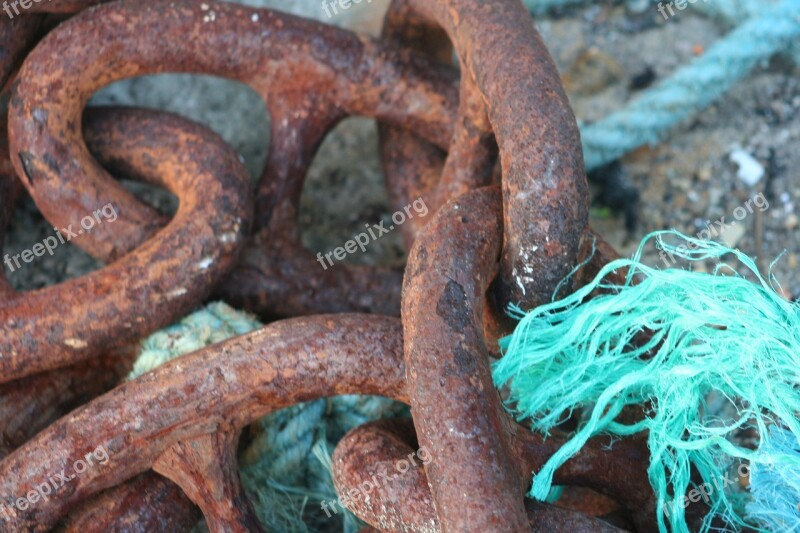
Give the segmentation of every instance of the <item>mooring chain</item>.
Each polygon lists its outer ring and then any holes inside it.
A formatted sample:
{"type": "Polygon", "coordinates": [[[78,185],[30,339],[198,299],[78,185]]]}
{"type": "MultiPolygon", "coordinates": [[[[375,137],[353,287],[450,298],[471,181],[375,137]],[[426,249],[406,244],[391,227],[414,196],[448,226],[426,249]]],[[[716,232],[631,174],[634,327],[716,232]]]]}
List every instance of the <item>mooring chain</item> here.
{"type": "MultiPolygon", "coordinates": [[[[241,429],[259,417],[297,403],[340,394],[380,394],[412,405],[415,431],[382,423],[357,429],[341,441],[334,458],[336,484],[341,494],[362,481],[377,463],[395,460],[417,441],[436,458],[395,486],[380,488],[369,502],[352,502],[351,510],[373,526],[388,531],[619,530],[600,519],[523,498],[530,475],[560,446],[559,437],[544,440],[511,421],[490,378],[489,357],[505,304],[535,305],[550,297],[557,283],[596,248],[592,261],[575,279],[576,284],[615,253],[587,229],[588,198],[577,128],[553,64],[522,6],[511,0],[487,4],[473,0],[396,0],[389,11],[385,43],[273,11],[215,2],[122,0],[81,13],[53,30],[26,59],[13,88],[9,114],[10,163],[49,223],[62,228],[108,204],[119,217],[74,241],[95,257],[112,262],[98,272],[40,291],[16,295],[4,280],[0,284],[0,383],[23,378],[53,385],[60,381],[39,372],[68,367],[73,380],[84,374],[98,384],[72,394],[63,410],[108,389],[119,376],[115,362],[129,357],[124,346],[189,311],[231,272],[216,294],[268,316],[315,315],[281,321],[175,361],[100,396],[57,421],[41,417],[35,438],[16,420],[8,456],[0,462],[0,496],[26,495],[99,447],[108,453],[108,463],[84,471],[34,506],[2,500],[11,517],[0,516],[0,531],[46,531],[79,505],[64,527],[81,532],[111,529],[138,514],[155,524],[168,506],[146,508],[153,498],[175,503],[170,525],[178,529],[196,518],[189,500],[200,507],[211,531],[258,531],[262,529],[240,484],[236,454],[241,429]],[[324,271],[301,244],[296,220],[304,177],[320,143],[336,124],[350,115],[373,117],[382,123],[384,164],[393,203],[428,194],[436,216],[403,229],[411,251],[405,274],[387,269],[341,266],[324,271]],[[161,72],[192,72],[226,77],[248,83],[266,100],[272,121],[270,156],[254,200],[245,171],[234,152],[206,129],[164,113],[114,109],[90,113],[81,129],[85,103],[94,92],[117,79],[161,72]],[[172,190],[180,199],[179,211],[171,221],[124,190],[105,169],[121,176],[142,178],[172,190]],[[450,39],[460,60],[461,75],[442,63],[450,39]],[[427,55],[403,49],[412,36],[434,44],[427,55]],[[357,310],[397,315],[402,303],[402,319],[366,314],[316,314],[357,310]],[[47,302],[68,302],[71,320],[47,302]],[[150,469],[179,485],[187,497],[150,469]]],[[[557,474],[556,483],[589,487],[621,503],[639,530],[652,530],[655,513],[640,440],[614,445],[597,438],[557,474]]],[[[0,182],[0,223],[8,221],[19,186],[7,179],[0,182]]],[[[19,391],[20,381],[6,385],[0,394],[10,405],[45,405],[19,391]]],[[[73,7],[94,2],[62,2],[73,7]]]]}
{"type": "MultiPolygon", "coordinates": [[[[237,440],[239,430],[254,419],[295,403],[337,394],[377,394],[409,402],[403,359],[402,327],[398,318],[343,314],[291,319],[281,321],[167,364],[104,395],[51,425],[0,463],[0,494],[25,494],[69,468],[74,460],[101,446],[109,456],[109,463],[91,468],[71,480],[68,489],[52,493],[48,499],[26,510],[15,509],[14,519],[4,525],[7,531],[45,531],[79,502],[107,488],[135,478],[152,467],[181,486],[201,507],[213,531],[247,531],[237,524],[252,524],[252,514],[242,498],[219,501],[220,494],[240,493],[237,479],[229,469],[235,450],[229,445],[237,440]],[[153,415],[154,411],[171,413],[169,417],[153,415]]],[[[567,468],[563,479],[594,479],[618,463],[619,481],[617,494],[623,497],[633,483],[640,487],[644,471],[637,471],[639,450],[633,446],[616,448],[610,461],[606,456],[601,438],[567,468]]],[[[514,468],[520,470],[542,463],[559,442],[544,444],[543,439],[530,434],[517,438],[514,452],[521,457],[514,468]]]]}
{"type": "MultiPolygon", "coordinates": [[[[42,374],[0,385],[0,459],[5,456],[53,421],[73,408],[113,387],[120,376],[111,358],[104,358],[49,374],[42,374]]],[[[22,189],[21,182],[17,179],[9,156],[7,126],[8,83],[13,78],[13,74],[42,31],[42,17],[36,14],[17,17],[0,17],[0,113],[0,244],[4,240],[6,228],[14,212],[17,200],[22,189]]],[[[15,292],[4,275],[0,275],[0,299],[15,297],[15,292]]],[[[63,1],[57,0],[52,4],[58,8],[63,1]]]]}
{"type": "MultiPolygon", "coordinates": [[[[252,220],[252,196],[247,173],[235,152],[215,135],[192,123],[160,113],[140,111],[120,111],[115,114],[89,114],[87,131],[100,134],[94,139],[87,139],[89,143],[102,144],[108,158],[107,164],[124,163],[119,170],[130,176],[142,178],[167,188],[178,196],[181,204],[172,222],[152,238],[137,248],[98,271],[54,286],[19,294],[7,293],[0,303],[0,383],[39,372],[59,368],[99,356],[168,324],[190,311],[210,293],[212,287],[231,268],[244,244],[252,220]],[[186,158],[186,150],[200,150],[203,158],[186,158]],[[155,146],[152,138],[163,140],[155,146]]],[[[16,148],[12,134],[11,151],[20,155],[18,171],[24,180],[36,180],[38,160],[26,150],[16,148]]],[[[94,204],[57,227],[65,227],[103,205],[112,205],[119,213],[126,209],[126,204],[94,204]]],[[[55,169],[70,167],[71,161],[58,161],[49,156],[44,159],[55,169]]],[[[63,206],[70,205],[70,196],[64,191],[63,206]]],[[[48,125],[57,127],[53,116],[48,125]]]]}
{"type": "MultiPolygon", "coordinates": [[[[0,385],[0,458],[5,456],[61,416],[117,385],[128,372],[137,351],[134,345],[114,349],[108,348],[99,356],[69,367],[37,374],[0,385]]],[[[94,109],[88,111],[84,128],[86,144],[97,158],[131,177],[156,172],[153,168],[142,168],[149,160],[175,164],[167,151],[182,148],[170,144],[170,139],[182,139],[208,149],[205,166],[217,164],[214,176],[228,165],[227,173],[243,185],[248,182],[245,170],[223,141],[203,128],[177,117],[150,111],[94,109]],[[155,139],[162,142],[155,151],[150,146],[155,139]]],[[[141,489],[126,497],[117,497],[113,513],[98,521],[91,512],[86,524],[76,529],[85,533],[93,531],[109,531],[109,517],[114,517],[122,525],[133,516],[146,525],[148,517],[153,517],[153,532],[158,525],[170,531],[191,525],[190,518],[197,519],[193,504],[171,483],[162,479],[148,479],[141,489]]],[[[3,199],[3,221],[13,212],[14,196],[10,189],[20,189],[9,168],[5,168],[0,179],[0,195],[3,199]]],[[[188,306],[201,302],[212,286],[208,282],[187,290],[188,306]]],[[[178,288],[186,281],[184,276],[170,279],[156,279],[157,286],[178,288]]],[[[167,306],[160,309],[161,314],[168,312],[161,320],[172,321],[184,312],[167,306]]],[[[245,187],[240,187],[241,198],[231,201],[230,208],[248,207],[245,187]]],[[[26,296],[14,293],[9,287],[2,294],[9,302],[26,296]]],[[[78,327],[89,323],[91,314],[86,317],[72,315],[78,327]]],[[[223,260],[230,263],[226,253],[227,244],[216,245],[223,260]]],[[[195,176],[201,180],[212,174],[201,167],[195,176]]],[[[189,170],[197,165],[180,163],[175,169],[189,170]]],[[[78,310],[53,309],[63,315],[78,310]]],[[[195,208],[194,213],[199,216],[202,211],[195,208]]],[[[195,186],[202,188],[201,182],[195,182],[195,186]]],[[[154,252],[141,250],[149,256],[154,252]]],[[[171,254],[161,254],[168,259],[171,254]]]]}
{"type": "MultiPolygon", "coordinates": [[[[516,426],[502,408],[499,396],[492,384],[484,331],[485,295],[496,270],[502,231],[500,193],[490,189],[465,194],[447,204],[422,234],[412,250],[405,278],[403,307],[405,354],[414,422],[420,443],[438,460],[425,466],[442,531],[488,530],[507,531],[523,530],[528,524],[523,497],[530,473],[542,465],[534,465],[542,457],[515,459],[521,449],[532,449],[514,440],[531,438],[529,433],[516,426]],[[464,492],[486,496],[465,501],[464,492]]],[[[652,500],[648,500],[647,481],[641,460],[644,454],[638,453],[625,466],[601,460],[603,486],[593,486],[625,504],[641,527],[654,516],[652,500]]]]}
{"type": "MultiPolygon", "coordinates": [[[[409,421],[383,421],[363,426],[349,433],[338,445],[334,454],[334,472],[337,490],[342,495],[362,492],[366,484],[370,484],[369,498],[355,498],[347,504],[366,522],[381,526],[368,531],[390,531],[413,532],[440,531],[440,526],[424,469],[418,461],[402,474],[386,475],[404,461],[409,463],[419,445],[409,421]]],[[[526,500],[525,509],[530,531],[620,531],[602,520],[576,512],[526,500]]],[[[587,444],[592,450],[559,473],[559,481],[569,485],[580,479],[579,484],[591,484],[607,473],[606,457],[608,443],[598,439],[587,444]]],[[[520,468],[537,467],[561,444],[560,439],[544,440],[532,437],[518,457],[520,468]]],[[[627,452],[616,449],[612,460],[617,464],[626,464],[636,469],[643,449],[628,450],[628,458],[620,457],[627,452]]],[[[641,471],[632,478],[621,478],[616,483],[621,497],[626,491],[626,484],[630,483],[630,489],[640,489],[642,476],[641,471]]],[[[426,451],[428,459],[433,461],[433,455],[426,451]]]]}
{"type": "MultiPolygon", "coordinates": [[[[502,241],[505,246],[500,267],[502,284],[496,302],[535,305],[547,300],[558,282],[576,263],[586,227],[588,198],[577,127],[560,84],[557,71],[521,7],[511,2],[492,6],[470,1],[421,2],[398,0],[391,5],[385,33],[402,42],[405,35],[428,35],[430,41],[439,42],[442,29],[449,35],[462,66],[459,116],[448,156],[443,165],[440,194],[457,194],[491,179],[493,150],[488,133],[495,132],[502,170],[504,242],[499,228],[490,239],[483,234],[492,227],[492,214],[461,207],[461,227],[440,227],[414,244],[405,274],[403,310],[405,345],[415,423],[420,443],[441,459],[425,468],[442,531],[492,530],[523,531],[528,525],[522,492],[530,471],[519,474],[514,467],[498,395],[492,387],[483,328],[483,298],[494,275],[486,261],[497,256],[502,241]],[[464,493],[481,494],[482,498],[465,501],[464,493]],[[519,123],[518,116],[526,116],[528,127],[519,123]],[[476,455],[484,458],[479,462],[469,460],[476,455]]],[[[639,525],[653,515],[652,506],[640,501],[630,508],[638,513],[639,525]]],[[[389,140],[419,143],[409,135],[391,130],[389,140]]],[[[401,171],[421,165],[411,163],[397,167],[401,171]]],[[[649,491],[638,491],[643,498],[649,491]]]]}
{"type": "MultiPolygon", "coordinates": [[[[528,14],[519,2],[510,1],[487,3],[474,0],[446,0],[431,2],[420,0],[395,0],[390,8],[388,32],[393,39],[406,42],[405,32],[417,35],[431,26],[441,28],[449,36],[461,65],[461,102],[448,158],[444,166],[442,199],[447,200],[446,191],[463,192],[464,188],[485,183],[491,168],[493,152],[487,136],[490,127],[496,139],[502,173],[505,230],[499,288],[504,302],[516,302],[526,308],[549,300],[555,287],[574,268],[588,219],[588,192],[577,125],[560,81],[558,72],[528,14]],[[411,18],[412,30],[404,29],[404,20],[411,18]]],[[[434,33],[430,40],[441,42],[434,33]]]]}
{"type": "Polygon", "coordinates": [[[13,520],[4,524],[7,531],[45,531],[77,503],[90,496],[145,472],[152,467],[177,483],[189,494],[196,495],[209,523],[221,527],[214,531],[247,531],[236,525],[241,518],[251,524],[252,515],[241,498],[226,502],[217,501],[218,487],[239,487],[225,470],[235,450],[229,447],[243,426],[277,409],[321,397],[342,394],[376,394],[407,402],[402,361],[402,330],[398,319],[378,316],[341,314],[289,319],[179,359],[119,387],[54,423],[0,463],[0,494],[24,494],[68,468],[74,460],[102,445],[110,458],[107,465],[89,469],[71,481],[68,489],[55,493],[46,501],[26,510],[17,509],[13,520]],[[185,444],[190,443],[200,456],[184,453],[185,444]],[[240,507],[217,515],[223,505],[240,507]],[[170,416],[153,416],[166,411],[170,416]]]}
{"type": "Polygon", "coordinates": [[[352,310],[398,313],[401,272],[380,268],[360,268],[343,265],[322,272],[314,256],[300,245],[296,219],[304,175],[321,140],[336,123],[350,115],[368,116],[415,131],[445,148],[450,132],[453,111],[447,107],[454,99],[440,97],[453,87],[442,82],[432,69],[421,68],[422,61],[408,61],[393,48],[339,29],[292,16],[225,3],[176,2],[121,2],[80,14],[47,37],[27,59],[11,110],[12,151],[29,153],[26,165],[14,161],[19,172],[32,175],[26,186],[46,218],[58,226],[99,203],[125,206],[113,228],[105,226],[77,244],[93,255],[119,256],[163,225],[163,217],[125,192],[81,149],[80,132],[63,126],[77,121],[84,102],[96,90],[119,78],[162,72],[190,72],[216,75],[242,81],[255,89],[266,101],[273,125],[269,161],[257,195],[257,231],[241,263],[218,293],[228,301],[263,314],[280,316],[352,310]],[[64,189],[82,192],[65,208],[62,198],[64,189]],[[58,172],[45,158],[58,160],[58,172]],[[107,20],[124,20],[123,24],[107,24],[107,20]],[[327,46],[318,51],[316,43],[325,41],[327,46]],[[73,37],[78,34],[87,36],[84,42],[73,37]],[[47,115],[47,128],[40,121],[47,115]]]}
{"type": "MultiPolygon", "coordinates": [[[[77,366],[75,370],[71,369],[66,373],[53,373],[52,380],[48,380],[47,376],[38,376],[32,379],[36,382],[27,382],[23,381],[14,384],[13,388],[5,394],[4,411],[8,416],[4,425],[8,432],[12,432],[18,426],[22,429],[21,424],[15,424],[20,419],[14,416],[19,414],[19,407],[26,407],[25,412],[29,412],[42,405],[42,401],[57,395],[49,395],[38,398],[30,395],[25,395],[21,398],[19,391],[29,390],[24,385],[49,386],[55,391],[67,389],[74,396],[79,395],[79,391],[65,386],[75,379],[75,376],[66,376],[69,374],[84,372],[81,376],[98,387],[94,392],[100,392],[102,387],[107,384],[116,377],[116,374],[105,376],[101,374],[104,369],[101,368],[99,374],[98,372],[86,374],[86,370],[77,366]]],[[[34,423],[33,427],[29,426],[23,428],[31,431],[22,431],[21,434],[8,435],[7,443],[12,447],[16,446],[21,441],[30,436],[36,429],[40,429],[34,423]]],[[[135,500],[140,493],[138,492],[129,494],[133,497],[126,497],[124,493],[124,489],[120,489],[115,496],[111,498],[115,507],[119,506],[120,502],[130,504],[132,499],[135,500]]],[[[115,255],[112,248],[110,252],[106,250],[94,251],[95,256],[105,259],[111,258],[115,255]]],[[[278,139],[274,142],[280,143],[280,138],[285,138],[289,139],[296,138],[294,129],[287,129],[286,135],[273,135],[278,139]]],[[[153,485],[157,483],[156,479],[142,482],[139,484],[146,489],[145,492],[149,491],[153,492],[153,485]]],[[[308,147],[302,143],[297,146],[295,151],[305,152],[308,156],[313,155],[313,151],[309,151],[308,147]]],[[[280,174],[281,172],[280,164],[275,164],[266,172],[269,177],[270,172],[280,174]]],[[[396,305],[399,306],[399,291],[400,279],[399,276],[393,280],[397,290],[396,305]]],[[[103,162],[102,154],[97,153],[98,147],[92,147],[88,138],[86,141],[90,146],[91,151],[103,162]]],[[[62,407],[71,405],[68,397],[59,397],[62,407]]],[[[293,153],[284,158],[284,161],[293,162],[298,158],[293,158],[293,153]]],[[[284,181],[291,177],[296,187],[297,183],[298,184],[298,174],[289,176],[284,181]]],[[[154,154],[150,161],[158,161],[161,159],[158,154],[154,154]]],[[[424,131],[436,131],[436,127],[433,128],[425,127],[420,129],[424,131]]],[[[86,205],[97,204],[102,200],[88,201],[86,205]]],[[[130,204],[123,204],[121,211],[126,211],[130,206],[130,204]]],[[[320,137],[327,131],[323,128],[320,132],[314,134],[320,137]]],[[[200,148],[193,151],[199,154],[203,154],[206,152],[200,148]]],[[[84,516],[92,517],[92,510],[85,512],[84,516]]],[[[98,365],[91,365],[91,370],[96,372],[98,365]]],[[[91,527],[99,527],[95,521],[90,522],[91,527]]],[[[138,235],[139,240],[145,238],[147,233],[138,235]]],[[[55,414],[52,409],[47,413],[51,418],[55,414]]],[[[140,505],[133,505],[139,509],[145,508],[148,506],[140,505]]],[[[277,197],[279,202],[286,202],[285,198],[277,197]]],[[[42,418],[43,422],[49,421],[44,415],[42,418]]],[[[248,14],[247,18],[253,20],[253,15],[248,14]]],[[[448,122],[440,119],[437,123],[444,123],[448,122]]],[[[87,189],[79,189],[81,193],[85,193],[87,189]]],[[[28,172],[29,168],[23,168],[23,172],[28,172]]],[[[63,205],[59,212],[64,214],[63,205]]],[[[93,135],[90,128],[87,135],[93,135]]],[[[75,212],[79,214],[81,210],[76,208],[75,212]]],[[[178,148],[174,153],[182,153],[178,148]]],[[[140,497],[140,501],[135,503],[145,503],[140,497]]],[[[284,124],[284,121],[278,121],[277,124],[284,124]]],[[[122,155],[120,159],[125,160],[125,155],[122,155]]],[[[102,506],[105,502],[99,502],[98,505],[102,506]]],[[[307,35],[313,35],[313,32],[309,31],[307,35]]],[[[338,298],[333,298],[330,300],[335,302],[338,298]]],[[[93,236],[86,235],[88,240],[93,236]]],[[[282,24],[282,21],[277,21],[278,25],[282,24]]],[[[305,33],[297,31],[295,27],[295,33],[305,33]]],[[[314,125],[313,121],[309,121],[313,127],[314,125]]],[[[174,509],[172,509],[171,515],[174,515],[174,509]]],[[[413,123],[414,118],[408,119],[413,123]]],[[[149,220],[158,220],[156,217],[149,220]]],[[[278,35],[279,39],[284,35],[278,35]]],[[[234,205],[238,202],[230,202],[234,205]]],[[[391,296],[387,300],[392,301],[391,296]]],[[[163,490],[169,490],[168,486],[163,490]]],[[[313,148],[314,143],[310,142],[313,148]]],[[[180,35],[180,31],[175,34],[180,35]]],[[[287,107],[291,110],[291,105],[287,107]]],[[[41,113],[37,115],[41,118],[41,113]]],[[[26,152],[27,157],[30,152],[26,152]]],[[[282,152],[277,151],[278,155],[282,152]]],[[[201,219],[206,217],[197,217],[201,219]]],[[[275,113],[274,107],[272,112],[275,113]]],[[[300,115],[304,115],[301,111],[300,115]]],[[[442,135],[443,139],[446,136],[442,135]]],[[[302,177],[302,172],[299,176],[302,177]]],[[[378,291],[379,295],[382,292],[378,291]]],[[[304,138],[303,140],[309,140],[304,138]]]]}
{"type": "MultiPolygon", "coordinates": [[[[18,395],[9,394],[7,397],[6,408],[7,406],[7,412],[11,415],[15,414],[14,412],[15,408],[19,409],[21,401],[18,395]]],[[[70,379],[61,379],[54,383],[50,383],[54,389],[59,390],[64,388],[62,385],[66,383],[69,383],[70,379]]],[[[25,399],[26,401],[25,406],[31,409],[40,404],[36,402],[34,398],[26,397],[25,399]]],[[[101,250],[100,252],[95,251],[95,255],[104,258],[108,258],[105,256],[114,256],[113,252],[105,252],[101,250]]],[[[397,295],[398,304],[399,306],[399,288],[400,280],[397,276],[395,283],[397,285],[397,289],[398,297],[397,295]]],[[[16,439],[9,439],[9,444],[13,446],[13,445],[17,444],[20,439],[18,438],[16,439]]],[[[6,428],[10,430],[14,427],[12,423],[15,420],[9,420],[10,423],[6,425],[6,428]]],[[[290,131],[284,136],[287,138],[292,138],[294,131],[290,131]]],[[[308,151],[308,148],[302,145],[297,146],[299,150],[308,151]]],[[[200,149],[194,151],[199,154],[204,154],[204,150],[200,149]]],[[[150,159],[157,162],[159,158],[157,155],[150,159]]],[[[94,379],[93,382],[97,382],[99,387],[101,382],[103,381],[94,379]]],[[[85,377],[89,378],[97,378],[98,376],[91,375],[85,377]]],[[[127,203],[122,205],[126,206],[121,210],[126,210],[128,207],[127,203]]],[[[294,180],[297,184],[297,180],[296,176],[291,176],[294,180]]],[[[292,161],[292,157],[287,157],[286,160],[288,161],[292,161]]],[[[431,128],[421,128],[427,131],[431,131],[431,128]]],[[[247,18],[252,20],[253,17],[248,14],[247,18]]],[[[325,133],[324,129],[323,131],[316,135],[321,135],[325,133]]],[[[23,438],[30,435],[30,433],[26,433],[28,434],[22,436],[23,438]]],[[[24,173],[28,171],[27,168],[23,168],[24,173]]],[[[442,123],[446,121],[444,121],[440,120],[437,122],[442,123]]],[[[180,150],[176,150],[176,153],[180,153],[180,150]]],[[[94,202],[95,206],[98,202],[97,200],[94,202]]],[[[199,220],[206,217],[198,217],[199,220]]],[[[233,204],[237,204],[237,202],[230,202],[233,204]]],[[[15,390],[19,390],[19,387],[16,387],[15,390]]],[[[279,26],[282,21],[278,21],[279,26]]],[[[69,404],[65,400],[64,404],[69,404]]],[[[139,238],[144,238],[144,236],[140,236],[139,238]]],[[[275,136],[280,139],[279,135],[275,136]]],[[[176,34],[180,35],[180,31],[176,34]]],[[[313,32],[309,32],[310,36],[313,32]]],[[[335,297],[332,301],[336,301],[335,297]]],[[[283,37],[280,34],[279,37],[283,37]]],[[[86,192],[83,189],[82,192],[86,192]]],[[[435,128],[432,130],[435,131],[435,128]]],[[[241,202],[238,203],[241,204],[241,202]]],[[[63,210],[60,211],[63,212],[63,210]]],[[[81,211],[77,210],[79,212],[81,211]]],[[[391,300],[391,298],[388,299],[391,300]]],[[[72,370],[69,371],[72,372],[72,370]]]]}
{"type": "MultiPolygon", "coordinates": [[[[136,349],[129,346],[73,366],[39,374],[0,385],[0,458],[4,457],[61,416],[115,386],[128,371],[136,349]]],[[[90,502],[71,514],[76,518],[71,526],[65,526],[64,531],[98,532],[119,529],[134,520],[148,531],[173,531],[190,528],[197,521],[198,515],[192,502],[171,482],[150,474],[144,487],[134,484],[130,497],[116,497],[110,511],[90,502]],[[85,509],[90,505],[101,513],[85,509]]],[[[0,100],[0,236],[1,242],[21,188],[21,182],[17,180],[9,156],[7,130],[7,83],[26,53],[45,32],[49,26],[37,12],[74,13],[95,2],[84,0],[51,0],[47,3],[33,4],[23,15],[12,18],[0,17],[0,87],[4,87],[0,100]]],[[[0,276],[0,298],[16,296],[4,276],[0,276]]],[[[90,129],[88,142],[103,135],[90,129]]],[[[197,295],[198,303],[203,296],[197,295]]],[[[102,125],[96,121],[89,123],[102,125]]]]}

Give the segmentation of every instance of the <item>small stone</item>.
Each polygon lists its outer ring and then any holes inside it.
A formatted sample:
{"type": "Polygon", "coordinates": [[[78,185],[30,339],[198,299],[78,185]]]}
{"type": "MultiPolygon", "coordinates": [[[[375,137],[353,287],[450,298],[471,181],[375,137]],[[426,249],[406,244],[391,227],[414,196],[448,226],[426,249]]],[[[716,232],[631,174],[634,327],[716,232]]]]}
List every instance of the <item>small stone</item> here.
{"type": "Polygon", "coordinates": [[[735,149],[730,154],[730,159],[739,166],[737,177],[747,185],[751,187],[757,184],[765,176],[765,169],[751,154],[741,149],[735,149]]]}
{"type": "Polygon", "coordinates": [[[595,47],[589,47],[582,51],[567,70],[564,76],[564,82],[568,91],[584,95],[592,95],[600,92],[618,82],[623,75],[623,69],[614,58],[595,47]]]}
{"type": "Polygon", "coordinates": [[[798,258],[797,254],[792,253],[788,255],[787,260],[788,267],[794,270],[798,267],[798,258]]]}
{"type": "Polygon", "coordinates": [[[784,225],[785,229],[790,230],[795,229],[800,221],[798,218],[798,216],[792,213],[785,217],[784,225]]]}
{"type": "Polygon", "coordinates": [[[650,66],[646,66],[642,71],[633,76],[629,84],[629,90],[641,90],[647,88],[657,79],[657,75],[654,69],[650,66]]]}
{"type": "Polygon", "coordinates": [[[733,223],[726,226],[719,237],[720,242],[730,248],[736,248],[737,245],[746,232],[745,225],[740,223],[733,223]]]}

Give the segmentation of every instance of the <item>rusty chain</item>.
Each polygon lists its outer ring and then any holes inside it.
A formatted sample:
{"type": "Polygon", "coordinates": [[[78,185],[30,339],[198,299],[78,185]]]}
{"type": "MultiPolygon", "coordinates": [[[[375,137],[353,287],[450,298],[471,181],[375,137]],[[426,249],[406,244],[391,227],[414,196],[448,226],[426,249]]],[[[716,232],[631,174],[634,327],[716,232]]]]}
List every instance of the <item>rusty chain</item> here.
{"type": "Polygon", "coordinates": [[[28,53],[49,23],[38,12],[73,13],[98,1],[53,0],[11,23],[0,20],[0,77],[9,81],[8,139],[0,135],[0,240],[23,187],[49,222],[61,228],[100,205],[115,205],[119,216],[113,227],[101,226],[75,243],[108,265],[94,273],[37,291],[17,293],[0,277],[0,498],[26,494],[100,445],[109,452],[110,467],[88,470],[45,500],[0,519],[0,531],[46,531],[59,524],[63,531],[175,531],[188,529],[201,511],[211,531],[263,531],[240,484],[236,454],[241,429],[259,417],[299,402],[340,394],[378,394],[412,405],[413,423],[383,421],[353,430],[334,453],[334,476],[338,493],[345,494],[381,468],[423,445],[437,460],[411,470],[397,484],[377,487],[369,501],[351,501],[351,510],[377,531],[653,531],[655,518],[654,499],[646,477],[647,451],[642,442],[596,439],[556,474],[556,484],[584,487],[603,495],[616,512],[601,520],[610,507],[577,511],[524,499],[530,475],[557,450],[561,437],[543,439],[510,420],[490,379],[489,358],[498,336],[509,331],[501,312],[510,301],[529,307],[549,299],[557,283],[596,246],[597,252],[574,279],[578,285],[616,254],[588,228],[588,195],[577,127],[554,66],[526,11],[517,0],[394,0],[380,41],[271,10],[194,0],[117,1],[86,10],[57,25],[28,53]],[[386,185],[395,206],[425,196],[437,214],[402,227],[411,252],[405,271],[344,265],[323,271],[301,243],[297,220],[304,177],[321,142],[336,124],[354,114],[379,120],[386,185]],[[192,122],[161,112],[117,109],[83,110],[91,94],[116,80],[161,72],[191,72],[225,77],[249,84],[265,101],[273,122],[268,162],[255,193],[236,154],[218,137],[192,122]],[[212,294],[269,318],[287,318],[167,364],[135,380],[118,385],[134,354],[129,344],[185,314],[212,294]],[[126,191],[111,175],[145,180],[173,191],[181,202],[171,221],[126,191]],[[453,49],[460,61],[458,71],[448,64],[453,49]]]}

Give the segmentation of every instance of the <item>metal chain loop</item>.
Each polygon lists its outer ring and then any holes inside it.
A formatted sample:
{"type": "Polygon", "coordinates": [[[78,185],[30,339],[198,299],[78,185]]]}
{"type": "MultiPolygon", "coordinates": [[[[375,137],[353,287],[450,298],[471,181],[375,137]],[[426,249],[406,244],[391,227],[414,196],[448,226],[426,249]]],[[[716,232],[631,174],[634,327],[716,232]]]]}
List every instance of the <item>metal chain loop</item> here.
{"type": "Polygon", "coordinates": [[[588,193],[577,126],[553,63],[522,5],[514,0],[393,0],[380,41],[272,10],[193,0],[116,1],[52,0],[11,23],[0,20],[0,80],[11,83],[7,140],[0,134],[0,240],[23,186],[49,223],[64,229],[104,205],[114,206],[119,218],[74,242],[109,265],[96,272],[43,290],[17,294],[0,275],[0,505],[71,468],[73,461],[102,445],[111,464],[83,472],[43,501],[0,518],[0,531],[47,531],[60,521],[63,531],[126,530],[132,520],[149,531],[183,530],[197,518],[197,504],[212,532],[263,531],[240,484],[236,454],[241,430],[259,417],[297,403],[340,394],[378,394],[412,405],[413,423],[383,421],[358,428],[343,438],[334,455],[334,479],[340,494],[358,487],[378,469],[424,446],[435,460],[415,467],[396,483],[377,487],[370,500],[349,501],[351,511],[380,531],[651,531],[655,526],[655,504],[646,473],[647,453],[641,441],[594,440],[556,475],[557,484],[586,487],[615,502],[622,518],[617,521],[524,499],[529,476],[557,450],[561,437],[542,439],[511,420],[491,379],[489,362],[497,336],[509,331],[502,312],[509,302],[528,308],[550,299],[559,280],[595,252],[572,281],[579,285],[616,254],[588,228],[588,193]],[[355,114],[379,120],[387,189],[397,207],[424,196],[436,215],[402,227],[411,253],[405,271],[346,265],[323,271],[301,243],[297,220],[304,178],[324,137],[342,120],[355,114]],[[116,80],[165,72],[210,74],[244,82],[264,98],[273,123],[268,162],[255,193],[236,154],[219,137],[186,120],[153,110],[84,110],[93,93],[116,80]],[[132,354],[128,344],[182,316],[212,294],[268,318],[293,317],[178,359],[132,381],[117,385],[132,354]],[[140,201],[113,179],[111,174],[148,180],[177,194],[181,206],[172,220],[140,201]],[[14,70],[47,25],[39,12],[78,14],[58,25],[28,54],[16,77],[14,70]],[[455,50],[461,71],[447,64],[455,50]]]}

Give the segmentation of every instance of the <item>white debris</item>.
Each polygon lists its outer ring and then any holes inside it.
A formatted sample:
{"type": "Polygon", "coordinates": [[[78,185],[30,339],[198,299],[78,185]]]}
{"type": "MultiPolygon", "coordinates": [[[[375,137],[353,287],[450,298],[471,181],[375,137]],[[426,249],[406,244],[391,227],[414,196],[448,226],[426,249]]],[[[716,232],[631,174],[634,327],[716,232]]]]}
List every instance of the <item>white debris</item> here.
{"type": "Polygon", "coordinates": [[[81,339],[69,338],[64,341],[65,344],[71,348],[78,350],[82,350],[88,346],[87,342],[81,339]]]}
{"type": "Polygon", "coordinates": [[[730,159],[740,167],[736,176],[747,185],[751,187],[757,184],[765,176],[765,169],[754,157],[744,150],[737,148],[730,153],[730,159]]]}
{"type": "Polygon", "coordinates": [[[184,295],[188,292],[186,288],[181,288],[168,292],[166,296],[171,299],[179,297],[184,295]]]}
{"type": "Polygon", "coordinates": [[[233,232],[230,232],[223,234],[219,237],[220,242],[227,244],[227,243],[236,242],[238,237],[238,233],[233,232]]]}

